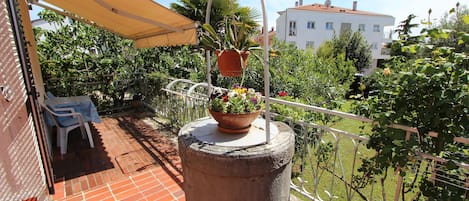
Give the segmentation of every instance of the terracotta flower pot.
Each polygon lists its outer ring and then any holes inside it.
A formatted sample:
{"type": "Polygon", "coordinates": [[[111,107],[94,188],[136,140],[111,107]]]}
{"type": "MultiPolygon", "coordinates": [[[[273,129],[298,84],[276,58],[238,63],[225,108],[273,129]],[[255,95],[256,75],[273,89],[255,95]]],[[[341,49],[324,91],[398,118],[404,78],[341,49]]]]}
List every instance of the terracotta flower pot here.
{"type": "Polygon", "coordinates": [[[262,110],[258,110],[250,113],[240,114],[235,114],[219,112],[215,112],[211,110],[209,110],[209,111],[211,115],[218,123],[218,127],[219,131],[230,134],[236,134],[247,133],[251,127],[251,123],[260,115],[261,111],[262,110]]]}
{"type": "Polygon", "coordinates": [[[238,77],[242,75],[241,57],[243,60],[243,66],[246,67],[249,53],[249,51],[245,51],[241,52],[241,54],[234,50],[225,50],[221,52],[217,51],[215,52],[218,57],[218,65],[220,73],[222,76],[231,77],[238,77]]]}

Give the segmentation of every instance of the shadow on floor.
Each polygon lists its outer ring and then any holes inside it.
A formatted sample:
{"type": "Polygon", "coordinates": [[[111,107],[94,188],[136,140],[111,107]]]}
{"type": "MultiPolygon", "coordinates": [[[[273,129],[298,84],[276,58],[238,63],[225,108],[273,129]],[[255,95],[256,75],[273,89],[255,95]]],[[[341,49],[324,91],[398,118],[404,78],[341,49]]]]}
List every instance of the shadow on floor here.
{"type": "Polygon", "coordinates": [[[56,142],[53,143],[53,150],[54,158],[52,162],[56,181],[67,180],[94,173],[103,171],[114,168],[114,165],[105,148],[100,134],[95,127],[90,124],[91,129],[94,142],[95,148],[91,149],[88,140],[81,137],[80,129],[76,129],[70,132],[68,142],[68,149],[66,154],[62,155],[60,153],[60,148],[56,146],[56,142]]]}
{"type": "Polygon", "coordinates": [[[159,130],[156,130],[142,121],[143,118],[147,118],[149,116],[135,115],[130,115],[132,116],[118,117],[117,119],[121,128],[125,130],[139,143],[142,149],[137,151],[144,151],[150,155],[172,178],[177,184],[182,185],[182,181],[176,176],[182,174],[181,162],[177,151],[176,146],[168,137],[160,133],[159,130]],[[179,173],[174,173],[170,170],[173,169],[179,173]]]}

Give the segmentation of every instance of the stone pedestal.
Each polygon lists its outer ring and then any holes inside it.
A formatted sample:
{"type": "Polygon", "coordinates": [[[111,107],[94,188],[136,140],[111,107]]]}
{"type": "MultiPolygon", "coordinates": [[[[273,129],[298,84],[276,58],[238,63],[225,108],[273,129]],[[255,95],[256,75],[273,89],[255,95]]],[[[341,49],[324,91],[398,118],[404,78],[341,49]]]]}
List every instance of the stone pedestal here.
{"type": "Polygon", "coordinates": [[[180,131],[178,140],[180,156],[182,160],[184,182],[183,186],[187,201],[289,201],[289,195],[291,171],[291,161],[294,151],[294,133],[287,125],[277,122],[271,124],[271,144],[265,144],[265,122],[262,118],[255,121],[249,133],[239,135],[225,134],[218,131],[216,122],[208,117],[187,124],[180,131]]]}

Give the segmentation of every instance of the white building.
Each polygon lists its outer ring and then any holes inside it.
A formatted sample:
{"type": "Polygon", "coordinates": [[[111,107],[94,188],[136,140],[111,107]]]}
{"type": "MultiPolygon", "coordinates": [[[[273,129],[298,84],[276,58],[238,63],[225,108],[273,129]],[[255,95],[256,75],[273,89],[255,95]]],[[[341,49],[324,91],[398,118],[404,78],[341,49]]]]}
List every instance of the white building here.
{"type": "Polygon", "coordinates": [[[353,31],[361,31],[364,37],[372,47],[372,55],[373,61],[372,66],[376,66],[379,59],[389,58],[388,54],[382,54],[383,44],[390,42],[391,38],[385,38],[384,29],[385,26],[393,26],[395,20],[393,16],[370,12],[357,10],[357,2],[354,1],[350,9],[338,7],[331,5],[329,0],[324,4],[302,5],[301,0],[298,6],[278,12],[280,16],[276,19],[277,34],[277,38],[282,41],[296,44],[299,49],[313,48],[317,49],[324,41],[332,39],[335,33],[340,34],[341,30],[350,29],[353,31]]]}

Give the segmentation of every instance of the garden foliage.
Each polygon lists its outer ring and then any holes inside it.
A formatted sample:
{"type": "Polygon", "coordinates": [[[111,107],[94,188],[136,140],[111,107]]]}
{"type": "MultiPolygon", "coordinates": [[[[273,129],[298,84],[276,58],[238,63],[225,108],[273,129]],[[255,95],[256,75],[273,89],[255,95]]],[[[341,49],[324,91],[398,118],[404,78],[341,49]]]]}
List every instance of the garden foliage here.
{"type": "Polygon", "coordinates": [[[126,93],[141,98],[145,95],[149,100],[153,96],[161,93],[161,77],[170,77],[189,78],[191,72],[196,72],[203,61],[201,54],[194,52],[188,47],[171,47],[140,49],[135,49],[131,41],[122,38],[110,32],[93,27],[71,19],[65,18],[50,11],[45,10],[40,13],[39,17],[50,23],[55,29],[49,30],[35,28],[38,53],[46,89],[59,96],[89,95],[97,105],[99,111],[115,108],[123,105],[126,93]]]}
{"type": "MultiPolygon", "coordinates": [[[[403,177],[405,185],[401,192],[403,199],[407,193],[414,191],[411,197],[404,200],[465,200],[469,198],[464,189],[440,182],[431,178],[432,173],[450,178],[467,179],[468,172],[456,164],[469,161],[468,145],[452,141],[456,137],[462,137],[469,138],[469,34],[466,30],[446,29],[436,26],[428,26],[422,30],[421,34],[416,36],[409,36],[410,28],[414,26],[411,22],[413,15],[400,24],[400,39],[394,42],[393,47],[399,47],[392,59],[386,65],[385,70],[379,70],[371,77],[374,81],[373,87],[378,93],[358,103],[356,109],[358,114],[367,116],[376,121],[368,146],[376,151],[376,155],[370,158],[365,159],[360,171],[364,174],[361,179],[368,178],[370,182],[377,181],[379,176],[385,178],[389,168],[393,169],[403,177]],[[417,128],[419,134],[412,135],[410,139],[406,140],[404,131],[390,128],[390,124],[401,124],[417,128]],[[424,162],[416,153],[421,152],[448,159],[447,163],[436,163],[424,162]],[[431,169],[434,165],[441,166],[438,170],[431,169]],[[433,132],[439,133],[436,137],[429,136],[433,132]]],[[[469,25],[469,14],[461,18],[465,25],[469,25]]]]}

